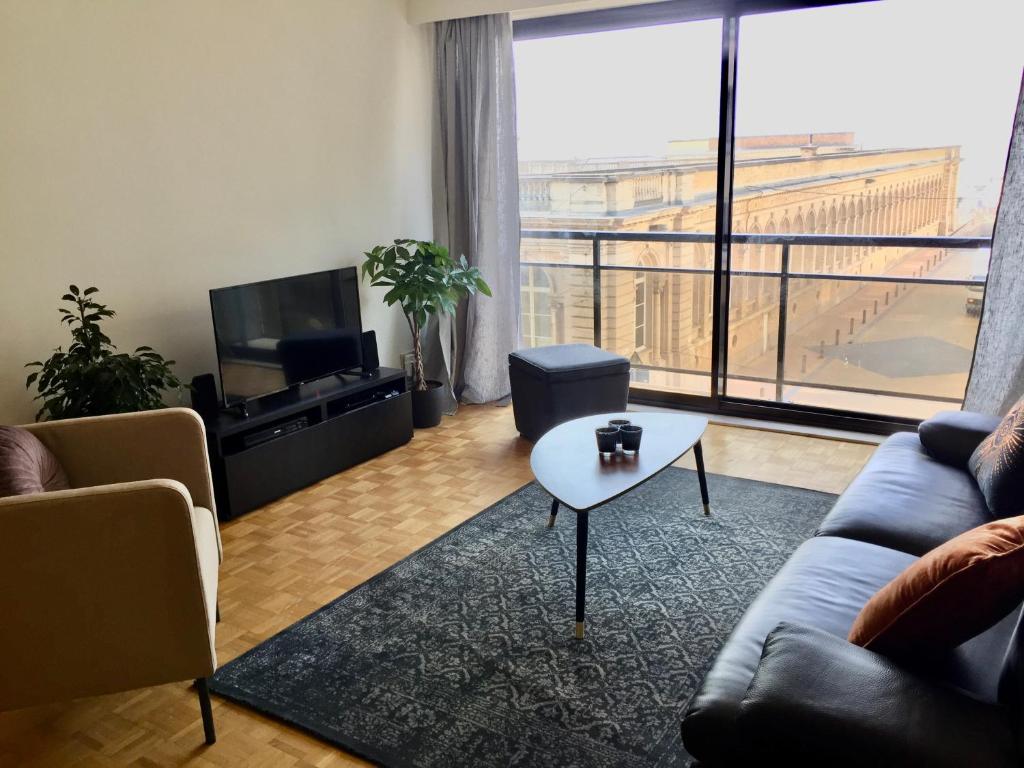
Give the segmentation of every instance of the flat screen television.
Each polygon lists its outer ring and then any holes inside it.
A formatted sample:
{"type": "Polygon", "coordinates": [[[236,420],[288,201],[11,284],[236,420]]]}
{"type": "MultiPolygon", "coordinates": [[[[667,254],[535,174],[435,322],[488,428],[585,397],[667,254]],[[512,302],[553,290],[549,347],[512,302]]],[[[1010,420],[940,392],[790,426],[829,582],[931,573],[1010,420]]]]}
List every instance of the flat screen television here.
{"type": "Polygon", "coordinates": [[[210,290],[210,296],[224,404],[231,406],[324,377],[353,370],[361,366],[361,328],[357,268],[344,268],[210,290]]]}

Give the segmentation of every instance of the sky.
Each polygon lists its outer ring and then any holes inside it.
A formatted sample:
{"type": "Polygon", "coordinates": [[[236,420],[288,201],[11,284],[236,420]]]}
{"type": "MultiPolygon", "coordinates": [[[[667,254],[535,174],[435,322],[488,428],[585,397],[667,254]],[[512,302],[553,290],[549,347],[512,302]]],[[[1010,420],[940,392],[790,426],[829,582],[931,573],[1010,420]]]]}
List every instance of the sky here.
{"type": "MultiPolygon", "coordinates": [[[[737,86],[737,135],[842,131],[855,131],[855,142],[864,148],[913,147],[961,144],[960,194],[987,206],[996,205],[1024,63],[1024,0],[887,0],[854,5],[749,16],[741,20],[737,86]]],[[[706,21],[516,42],[515,53],[520,160],[550,160],[625,155],[664,155],[669,139],[713,137],[717,133],[721,21],[706,21]]]]}

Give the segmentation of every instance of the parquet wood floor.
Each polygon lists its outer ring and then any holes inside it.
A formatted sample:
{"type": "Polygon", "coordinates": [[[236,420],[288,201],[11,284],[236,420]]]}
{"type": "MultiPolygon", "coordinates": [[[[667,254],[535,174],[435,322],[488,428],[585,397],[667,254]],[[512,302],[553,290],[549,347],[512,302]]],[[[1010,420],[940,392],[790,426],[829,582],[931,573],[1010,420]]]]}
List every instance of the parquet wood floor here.
{"type": "MultiPolygon", "coordinates": [[[[221,527],[226,557],[221,571],[220,602],[222,618],[217,635],[219,661],[226,662],[424,545],[533,479],[529,467],[530,444],[516,436],[510,408],[463,407],[437,429],[419,431],[411,443],[221,527]]],[[[294,768],[364,765],[360,761],[291,728],[214,697],[218,744],[204,748],[196,695],[186,682],[0,714],[0,766],[240,766],[294,768]]],[[[703,440],[707,471],[841,493],[873,451],[873,446],[712,424],[703,440]]],[[[693,467],[689,454],[679,464],[693,467]]]]}

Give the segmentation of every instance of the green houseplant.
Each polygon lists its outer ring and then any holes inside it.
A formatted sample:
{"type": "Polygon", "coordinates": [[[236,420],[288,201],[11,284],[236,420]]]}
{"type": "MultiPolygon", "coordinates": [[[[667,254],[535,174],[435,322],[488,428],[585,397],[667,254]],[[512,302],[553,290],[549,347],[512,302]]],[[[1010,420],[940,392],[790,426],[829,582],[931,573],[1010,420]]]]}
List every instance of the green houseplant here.
{"type": "Polygon", "coordinates": [[[370,285],[389,288],[383,299],[387,305],[400,304],[413,338],[414,372],[413,402],[414,424],[418,427],[432,427],[440,422],[445,399],[445,392],[441,382],[427,380],[424,372],[421,334],[432,315],[454,315],[459,301],[478,292],[491,297],[491,291],[478,269],[469,265],[465,257],[453,258],[445,247],[432,242],[398,238],[392,245],[380,245],[365,253],[362,275],[369,278],[370,285]]]}
{"type": "Polygon", "coordinates": [[[82,291],[72,284],[62,300],[72,305],[74,309],[60,308],[61,322],[70,328],[72,341],[66,352],[58,347],[48,360],[29,363],[25,366],[40,368],[27,376],[26,387],[37,384],[38,394],[34,399],[43,401],[35,419],[60,419],[163,408],[162,394],[166,389],[181,388],[181,383],[172,372],[173,360],[166,360],[148,346],[139,347],[131,354],[116,352],[116,348],[100,328],[100,320],[114,316],[115,312],[92,298],[99,290],[92,286],[82,291]]]}

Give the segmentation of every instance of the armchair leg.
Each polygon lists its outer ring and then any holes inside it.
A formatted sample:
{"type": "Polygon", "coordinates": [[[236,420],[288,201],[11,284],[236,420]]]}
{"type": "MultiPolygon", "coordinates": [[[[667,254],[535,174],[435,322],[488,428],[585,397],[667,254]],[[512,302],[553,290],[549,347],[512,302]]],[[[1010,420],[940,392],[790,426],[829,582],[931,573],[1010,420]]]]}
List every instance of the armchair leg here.
{"type": "Polygon", "coordinates": [[[219,600],[216,604],[215,609],[215,619],[216,623],[220,623],[221,619],[221,616],[219,606],[219,600]]]}
{"type": "Polygon", "coordinates": [[[212,713],[210,697],[206,678],[200,678],[195,681],[196,688],[198,693],[206,745],[213,745],[216,741],[216,736],[212,713]]]}

